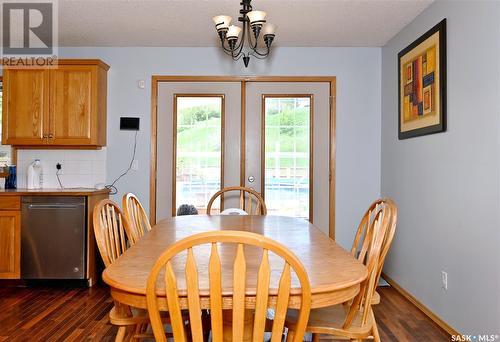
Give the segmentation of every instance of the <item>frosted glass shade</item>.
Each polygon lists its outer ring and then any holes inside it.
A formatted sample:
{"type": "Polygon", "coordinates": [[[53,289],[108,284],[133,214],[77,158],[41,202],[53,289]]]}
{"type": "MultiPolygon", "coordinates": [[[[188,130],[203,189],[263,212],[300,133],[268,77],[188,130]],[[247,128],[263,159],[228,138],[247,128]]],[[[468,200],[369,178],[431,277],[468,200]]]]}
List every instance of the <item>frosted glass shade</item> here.
{"type": "Polygon", "coordinates": [[[231,26],[230,25],[227,33],[226,36],[229,39],[237,39],[242,29],[238,26],[232,25],[231,26]]]}
{"type": "Polygon", "coordinates": [[[264,24],[262,29],[261,34],[266,35],[274,35],[276,30],[276,26],[272,24],[268,23],[264,24]]]}
{"type": "Polygon", "coordinates": [[[213,20],[215,24],[217,30],[226,29],[228,29],[232,19],[230,16],[222,15],[217,16],[213,17],[213,20]]]}
{"type": "Polygon", "coordinates": [[[247,15],[250,21],[251,26],[252,25],[256,25],[265,23],[265,19],[267,14],[263,11],[250,11],[247,15]]]}

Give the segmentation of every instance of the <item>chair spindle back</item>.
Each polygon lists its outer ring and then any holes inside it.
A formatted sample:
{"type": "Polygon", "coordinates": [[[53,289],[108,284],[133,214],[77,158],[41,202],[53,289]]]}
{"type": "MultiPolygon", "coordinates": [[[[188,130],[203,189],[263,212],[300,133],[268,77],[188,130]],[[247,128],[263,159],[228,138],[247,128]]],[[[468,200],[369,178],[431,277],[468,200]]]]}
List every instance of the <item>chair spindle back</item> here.
{"type": "Polygon", "coordinates": [[[207,208],[207,214],[211,216],[211,211],[214,202],[220,195],[222,199],[226,193],[234,191],[239,191],[239,208],[245,211],[250,215],[267,215],[267,209],[264,200],[260,194],[254,190],[246,187],[236,186],[231,187],[227,187],[218,191],[213,195],[209,201],[207,208]]]}
{"type": "Polygon", "coordinates": [[[179,241],[166,250],[155,263],[148,279],[146,289],[147,305],[154,334],[157,341],[166,341],[159,311],[159,298],[157,294],[157,285],[160,272],[164,269],[164,280],[168,307],[175,341],[186,341],[186,333],[181,313],[181,300],[177,288],[177,279],[172,266],[172,259],[180,253],[187,253],[185,265],[185,277],[187,289],[187,306],[189,311],[191,334],[194,341],[203,341],[201,315],[200,292],[198,280],[199,275],[193,247],[204,245],[211,245],[211,254],[208,262],[209,306],[211,317],[213,341],[223,341],[223,307],[222,268],[218,245],[232,244],[237,246],[233,267],[233,280],[232,311],[232,341],[242,341],[245,321],[245,310],[251,308],[255,310],[253,330],[253,341],[263,341],[266,324],[266,312],[269,307],[275,308],[275,317],[272,328],[272,342],[281,341],[291,289],[291,270],[295,273],[300,283],[301,291],[301,305],[294,342],[302,341],[309,315],[311,303],[311,294],[308,276],[302,264],[292,252],[277,242],[258,234],[239,231],[217,231],[197,234],[179,241]],[[246,283],[246,263],[244,246],[254,246],[262,249],[262,257],[258,272],[255,300],[248,301],[246,283]],[[285,262],[279,281],[279,288],[270,294],[271,270],[269,252],[275,254],[285,262]],[[253,302],[254,306],[248,306],[253,302]]]}

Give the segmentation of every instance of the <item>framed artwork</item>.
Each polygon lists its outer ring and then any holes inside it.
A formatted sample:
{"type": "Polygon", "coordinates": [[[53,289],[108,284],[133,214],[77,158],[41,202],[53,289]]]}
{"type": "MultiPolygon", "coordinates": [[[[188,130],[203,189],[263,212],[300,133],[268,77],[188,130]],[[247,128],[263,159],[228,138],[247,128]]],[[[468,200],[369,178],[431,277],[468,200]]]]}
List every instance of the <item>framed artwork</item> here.
{"type": "Polygon", "coordinates": [[[398,136],[399,140],[446,131],[446,19],[444,19],[398,54],[399,110],[399,129],[398,136]]]}

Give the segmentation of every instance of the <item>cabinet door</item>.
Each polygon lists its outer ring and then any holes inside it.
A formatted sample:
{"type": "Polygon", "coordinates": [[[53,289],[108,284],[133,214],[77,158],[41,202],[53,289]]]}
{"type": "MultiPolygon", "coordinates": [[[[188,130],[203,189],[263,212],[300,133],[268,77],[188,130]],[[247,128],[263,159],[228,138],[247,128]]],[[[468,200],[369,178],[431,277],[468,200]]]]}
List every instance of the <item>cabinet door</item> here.
{"type": "Polygon", "coordinates": [[[3,86],[4,90],[3,109],[3,144],[20,145],[40,145],[44,143],[44,137],[48,135],[48,120],[49,98],[48,92],[49,76],[49,71],[40,69],[20,70],[4,70],[3,86]]]}
{"type": "Polygon", "coordinates": [[[92,116],[96,112],[95,103],[96,92],[94,84],[96,83],[96,68],[85,66],[59,66],[58,68],[50,71],[50,122],[49,143],[55,145],[63,145],[67,146],[76,145],[87,145],[92,144],[91,125],[92,116]]]}
{"type": "Polygon", "coordinates": [[[21,232],[20,227],[20,211],[0,211],[0,279],[20,279],[20,236],[21,232]]]}

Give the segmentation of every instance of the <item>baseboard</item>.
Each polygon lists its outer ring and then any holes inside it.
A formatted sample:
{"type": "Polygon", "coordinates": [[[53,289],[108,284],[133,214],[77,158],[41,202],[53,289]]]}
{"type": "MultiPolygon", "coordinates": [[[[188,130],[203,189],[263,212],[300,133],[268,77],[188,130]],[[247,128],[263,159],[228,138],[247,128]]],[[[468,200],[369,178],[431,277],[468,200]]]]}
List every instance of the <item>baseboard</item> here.
{"type": "Polygon", "coordinates": [[[435,314],[428,308],[419,301],[411,294],[408,292],[387,275],[382,272],[382,277],[397,291],[404,297],[412,303],[421,311],[427,316],[436,324],[449,334],[450,336],[455,335],[460,335],[460,333],[458,332],[435,314]]]}

